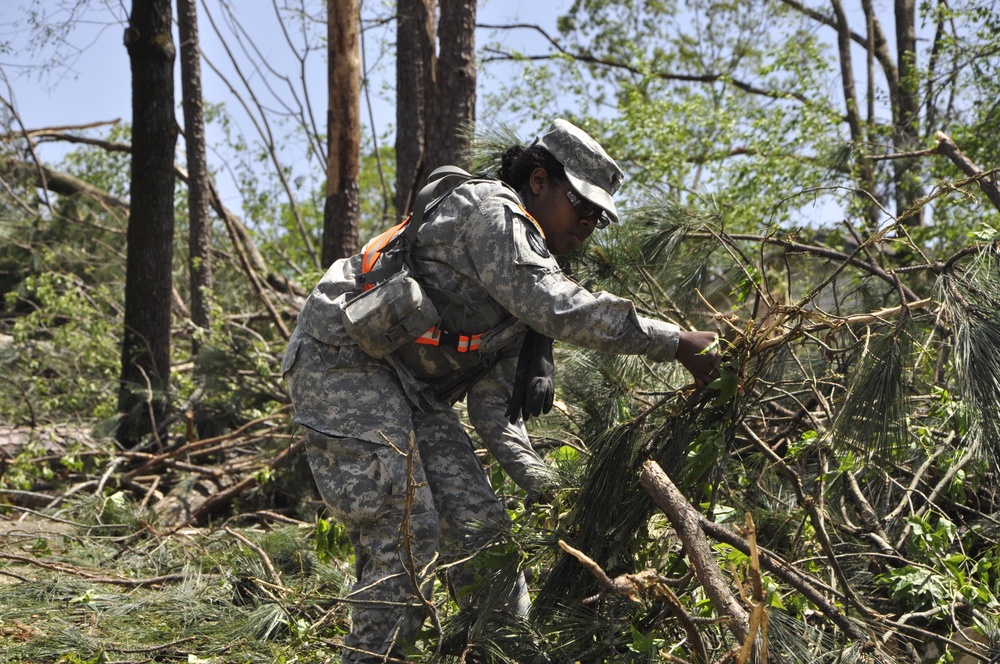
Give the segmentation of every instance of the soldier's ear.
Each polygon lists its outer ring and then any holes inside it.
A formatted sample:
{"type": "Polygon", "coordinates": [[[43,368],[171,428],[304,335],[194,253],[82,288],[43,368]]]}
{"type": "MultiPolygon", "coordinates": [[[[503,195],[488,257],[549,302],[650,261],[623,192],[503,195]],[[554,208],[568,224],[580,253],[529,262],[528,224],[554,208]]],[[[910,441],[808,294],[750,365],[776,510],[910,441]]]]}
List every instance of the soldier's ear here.
{"type": "Polygon", "coordinates": [[[532,193],[536,196],[540,195],[549,179],[549,174],[543,167],[536,167],[531,174],[528,181],[529,187],[532,193]]]}

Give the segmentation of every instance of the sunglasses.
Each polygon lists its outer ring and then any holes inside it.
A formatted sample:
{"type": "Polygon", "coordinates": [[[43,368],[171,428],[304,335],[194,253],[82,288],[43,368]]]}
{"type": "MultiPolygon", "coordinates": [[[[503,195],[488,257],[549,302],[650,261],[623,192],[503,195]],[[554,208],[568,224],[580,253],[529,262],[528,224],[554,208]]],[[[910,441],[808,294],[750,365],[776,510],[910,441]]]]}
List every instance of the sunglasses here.
{"type": "Polygon", "coordinates": [[[587,201],[578,196],[572,189],[565,185],[556,178],[552,178],[560,187],[564,191],[574,210],[577,215],[584,219],[593,219],[596,228],[601,229],[606,228],[611,221],[603,210],[597,209],[587,201]]]}

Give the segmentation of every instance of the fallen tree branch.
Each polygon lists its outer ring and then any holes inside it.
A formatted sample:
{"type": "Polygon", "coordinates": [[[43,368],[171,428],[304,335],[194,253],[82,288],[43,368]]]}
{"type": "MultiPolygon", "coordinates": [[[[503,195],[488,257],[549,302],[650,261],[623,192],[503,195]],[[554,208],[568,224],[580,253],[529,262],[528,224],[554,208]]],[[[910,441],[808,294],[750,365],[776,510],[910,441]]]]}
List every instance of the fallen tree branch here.
{"type": "MultiPolygon", "coordinates": [[[[72,175],[52,169],[47,166],[9,158],[0,161],[0,171],[12,174],[14,178],[55,193],[66,196],[80,195],[93,199],[110,211],[120,210],[127,213],[130,203],[72,175]]],[[[274,292],[295,297],[303,297],[308,293],[299,284],[271,270],[256,246],[246,227],[238,217],[223,204],[220,196],[213,185],[210,194],[210,205],[225,225],[236,250],[244,262],[243,267],[251,278],[264,274],[260,281],[269,285],[274,292]]],[[[131,145],[81,137],[49,130],[38,134],[68,142],[87,144],[112,152],[131,152],[131,145]]],[[[178,177],[187,183],[188,175],[185,170],[175,165],[174,170],[178,177]]]]}
{"type": "Polygon", "coordinates": [[[678,619],[690,642],[696,662],[709,663],[708,650],[696,625],[678,598],[669,587],[669,580],[652,570],[645,570],[636,574],[624,574],[612,579],[606,573],[592,558],[559,539],[560,547],[575,558],[594,575],[600,585],[606,590],[615,594],[625,595],[633,599],[637,596],[651,597],[665,602],[672,610],[672,614],[678,619]]]}
{"type": "Polygon", "coordinates": [[[281,580],[280,576],[266,552],[258,545],[254,543],[243,535],[226,526],[224,528],[225,532],[234,537],[253,551],[258,555],[272,580],[273,584],[283,593],[286,591],[281,580]]]}
{"type": "MultiPolygon", "coordinates": [[[[173,574],[141,579],[110,577],[101,576],[70,565],[54,563],[48,563],[29,557],[12,554],[0,553],[0,558],[34,566],[51,571],[73,575],[85,579],[89,582],[133,588],[149,587],[169,583],[182,582],[190,577],[185,574],[173,574]]],[[[217,575],[200,575],[204,577],[211,578],[217,575]]]]}
{"type": "Polygon", "coordinates": [[[843,595],[867,618],[880,618],[878,614],[866,605],[853,589],[837,558],[833,545],[826,528],[822,510],[815,499],[806,492],[799,475],[789,467],[781,457],[756,436],[746,423],[743,423],[743,429],[752,443],[773,465],[776,470],[789,481],[799,504],[806,512],[814,529],[820,546],[841,586],[843,595]]]}
{"type": "MultiPolygon", "coordinates": [[[[757,546],[760,567],[777,576],[787,583],[811,602],[852,640],[860,640],[866,638],[866,633],[830,602],[816,587],[821,587],[829,590],[826,585],[793,568],[768,549],[757,546]]],[[[681,505],[676,511],[684,510],[688,518],[694,520],[701,531],[716,540],[726,544],[747,555],[751,555],[751,548],[748,542],[725,526],[710,521],[694,510],[662,470],[655,462],[649,461],[644,467],[640,479],[643,485],[661,507],[659,499],[668,499],[681,505]],[[651,492],[658,491],[661,484],[669,485],[673,490],[658,497],[651,492]]]]}
{"type": "Polygon", "coordinates": [[[940,152],[949,158],[962,172],[971,177],[977,177],[976,182],[996,208],[1000,211],[1000,190],[996,182],[996,169],[985,173],[961,151],[951,138],[942,131],[937,131],[935,135],[940,152]]]}
{"type": "Polygon", "coordinates": [[[44,187],[53,192],[64,196],[82,195],[96,201],[107,209],[127,211],[129,207],[129,203],[72,175],[54,170],[41,164],[36,165],[14,159],[9,158],[0,161],[0,170],[10,173],[18,180],[26,182],[34,186],[44,187]]]}
{"type": "Polygon", "coordinates": [[[666,514],[677,533],[702,587],[720,615],[726,618],[726,625],[738,642],[743,643],[750,632],[750,616],[730,591],[726,579],[716,561],[701,526],[702,517],[692,507],[655,461],[648,461],[644,464],[639,481],[656,503],[666,514]]]}
{"type": "MultiPolygon", "coordinates": [[[[184,522],[176,528],[178,530],[195,522],[202,517],[227,504],[241,493],[254,487],[259,483],[258,472],[253,472],[236,484],[224,490],[210,496],[196,508],[184,522]]],[[[304,442],[300,439],[276,456],[267,466],[272,469],[280,468],[300,453],[304,446],[304,442]]]]}
{"type": "MultiPolygon", "coordinates": [[[[245,423],[236,429],[221,435],[209,438],[193,441],[168,452],[150,456],[142,465],[130,470],[121,476],[127,479],[133,479],[138,476],[157,472],[167,462],[178,457],[192,458],[196,456],[195,452],[201,453],[205,452],[204,448],[222,442],[234,440],[241,441],[248,430],[260,424],[278,417],[279,413],[272,413],[245,423]]],[[[136,457],[140,455],[134,453],[130,456],[136,457]]]]}

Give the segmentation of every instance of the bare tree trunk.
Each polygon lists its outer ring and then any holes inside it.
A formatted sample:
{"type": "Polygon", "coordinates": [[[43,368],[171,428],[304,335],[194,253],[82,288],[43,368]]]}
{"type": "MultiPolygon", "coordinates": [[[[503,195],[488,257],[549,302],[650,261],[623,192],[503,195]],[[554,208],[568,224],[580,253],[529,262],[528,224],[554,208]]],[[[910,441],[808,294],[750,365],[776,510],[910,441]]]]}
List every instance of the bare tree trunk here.
{"type": "MultiPolygon", "coordinates": [[[[899,74],[899,104],[894,119],[895,126],[894,142],[897,152],[906,153],[919,148],[919,91],[918,84],[920,77],[917,68],[916,33],[915,25],[916,17],[914,0],[894,0],[897,55],[897,67],[899,74]]],[[[896,213],[899,217],[922,196],[922,187],[918,175],[920,163],[918,158],[894,160],[894,179],[897,209],[896,213]]],[[[907,219],[907,225],[922,225],[922,210],[907,219]]]]}
{"type": "Polygon", "coordinates": [[[360,11],[358,0],[328,0],[328,143],[326,195],[324,209],[324,226],[321,261],[326,268],[336,260],[356,253],[359,247],[360,207],[360,190],[358,181],[360,169],[360,106],[361,84],[360,43],[360,11]]]}
{"type": "Polygon", "coordinates": [[[428,119],[428,137],[425,163],[427,172],[446,164],[456,164],[467,167],[471,136],[470,131],[475,123],[476,81],[475,28],[476,14],[476,2],[472,0],[441,0],[440,7],[441,11],[439,27],[440,45],[440,56],[436,65],[436,88],[430,108],[432,112],[428,119]]]}
{"type": "Polygon", "coordinates": [[[427,173],[424,163],[427,135],[426,122],[429,104],[434,95],[435,50],[436,32],[434,20],[435,0],[397,0],[397,60],[396,64],[397,92],[396,174],[397,180],[396,201],[397,215],[403,216],[409,212],[419,184],[427,173]]]}
{"type": "Polygon", "coordinates": [[[118,409],[122,417],[116,438],[125,446],[136,446],[144,435],[154,432],[167,410],[170,373],[170,321],[172,282],[172,249],[174,225],[174,154],[177,132],[174,111],[173,69],[175,50],[171,32],[172,0],[134,0],[124,41],[130,57],[132,76],[133,148],[131,164],[131,205],[127,235],[127,254],[122,362],[118,409]]]}
{"type": "Polygon", "coordinates": [[[475,30],[476,0],[397,0],[397,186],[396,203],[399,214],[408,213],[422,180],[433,169],[446,164],[466,165],[475,116],[476,86],[475,30]],[[440,8],[440,17],[436,29],[434,21],[436,3],[440,8]],[[435,48],[439,41],[440,55],[436,55],[435,48]]]}
{"type": "Polygon", "coordinates": [[[864,157],[865,151],[862,147],[867,140],[867,133],[860,114],[860,106],[856,91],[851,53],[851,34],[847,19],[847,15],[840,0],[831,0],[834,12],[837,37],[842,88],[845,99],[846,116],[853,144],[858,147],[861,154],[858,167],[861,187],[868,194],[860,193],[861,203],[864,207],[868,225],[871,229],[875,229],[879,223],[880,211],[875,201],[875,177],[874,168],[870,160],[864,157]]]}
{"type": "MultiPolygon", "coordinates": [[[[190,305],[192,322],[203,330],[208,330],[211,322],[209,301],[212,291],[212,269],[210,251],[211,243],[209,209],[210,189],[207,163],[196,2],[192,0],[177,0],[181,63],[181,78],[188,176],[189,206],[189,249],[190,305]]],[[[192,354],[197,355],[199,344],[199,334],[192,336],[192,354]]]]}

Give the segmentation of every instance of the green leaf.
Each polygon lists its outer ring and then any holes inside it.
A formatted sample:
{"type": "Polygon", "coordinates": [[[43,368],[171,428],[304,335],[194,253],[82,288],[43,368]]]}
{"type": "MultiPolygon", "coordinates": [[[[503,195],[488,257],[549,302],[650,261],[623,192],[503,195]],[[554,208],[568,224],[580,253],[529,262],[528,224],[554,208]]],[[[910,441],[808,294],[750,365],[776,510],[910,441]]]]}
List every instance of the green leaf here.
{"type": "Polygon", "coordinates": [[[633,640],[630,648],[636,652],[652,652],[655,646],[655,640],[652,633],[645,635],[638,631],[634,625],[630,626],[633,640]]]}
{"type": "Polygon", "coordinates": [[[736,373],[728,369],[720,369],[720,376],[712,382],[708,387],[719,390],[719,394],[715,401],[716,407],[719,407],[731,401],[737,395],[739,388],[739,380],[736,373]]]}

